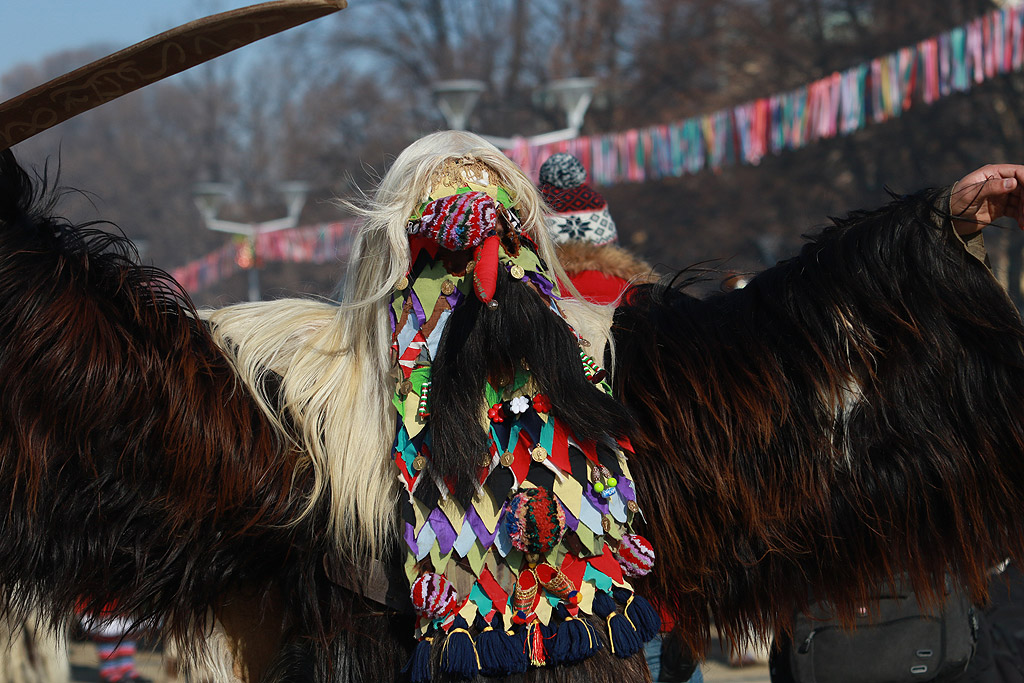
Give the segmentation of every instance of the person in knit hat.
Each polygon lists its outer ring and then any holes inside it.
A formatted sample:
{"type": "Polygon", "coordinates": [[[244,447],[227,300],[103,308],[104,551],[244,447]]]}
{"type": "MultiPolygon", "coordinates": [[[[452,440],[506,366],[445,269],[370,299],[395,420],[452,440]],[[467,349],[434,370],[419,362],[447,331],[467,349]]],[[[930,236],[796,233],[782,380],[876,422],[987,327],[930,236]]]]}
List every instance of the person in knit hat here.
{"type": "Polygon", "coordinates": [[[547,224],[559,258],[573,284],[584,298],[592,302],[604,305],[616,303],[630,283],[647,282],[655,279],[652,267],[617,245],[618,233],[604,197],[587,183],[587,171],[577,158],[567,153],[557,153],[548,158],[540,167],[539,188],[552,213],[547,218],[547,224]]]}
{"type": "Polygon", "coordinates": [[[618,239],[615,223],[609,212],[606,200],[600,193],[587,184],[587,171],[577,158],[567,153],[557,153],[548,158],[542,165],[539,173],[540,189],[545,201],[554,212],[547,222],[555,243],[582,241],[598,245],[615,244],[618,239]]]}

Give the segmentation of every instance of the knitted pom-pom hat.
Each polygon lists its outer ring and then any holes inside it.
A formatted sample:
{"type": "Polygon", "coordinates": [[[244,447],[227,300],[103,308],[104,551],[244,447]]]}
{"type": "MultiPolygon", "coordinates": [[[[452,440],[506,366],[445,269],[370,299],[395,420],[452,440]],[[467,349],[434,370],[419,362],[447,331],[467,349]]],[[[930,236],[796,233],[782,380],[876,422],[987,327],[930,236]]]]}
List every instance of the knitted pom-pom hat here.
{"type": "Polygon", "coordinates": [[[548,158],[540,168],[539,187],[546,202],[555,213],[547,218],[549,230],[554,242],[584,241],[599,245],[617,242],[617,232],[603,196],[587,184],[587,172],[579,160],[567,153],[557,153],[548,158]]]}

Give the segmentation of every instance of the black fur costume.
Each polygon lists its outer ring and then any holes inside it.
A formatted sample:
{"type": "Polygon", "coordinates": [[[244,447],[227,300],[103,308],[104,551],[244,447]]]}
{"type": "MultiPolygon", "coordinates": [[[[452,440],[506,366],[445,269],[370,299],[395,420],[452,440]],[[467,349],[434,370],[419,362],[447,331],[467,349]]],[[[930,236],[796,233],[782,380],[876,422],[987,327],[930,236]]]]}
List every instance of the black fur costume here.
{"type": "MultiPolygon", "coordinates": [[[[1016,508],[1024,497],[1024,363],[1022,323],[989,271],[931,216],[938,193],[920,193],[841,221],[808,244],[800,256],[766,271],[743,290],[698,301],[678,286],[646,285],[633,289],[615,318],[616,395],[636,420],[632,466],[647,502],[645,533],[659,553],[657,570],[641,589],[674,614],[697,649],[706,645],[709,611],[731,633],[784,626],[813,590],[849,614],[880,576],[907,570],[920,592],[936,591],[948,571],[981,595],[986,567],[1009,554],[1021,559],[1024,527],[1016,508]]],[[[124,239],[51,217],[52,206],[6,151],[0,158],[0,488],[7,502],[0,530],[0,583],[10,611],[39,608],[61,622],[83,596],[94,606],[114,602],[137,619],[163,619],[165,632],[187,642],[205,632],[208,611],[276,594],[284,607],[283,646],[268,679],[330,681],[399,680],[411,646],[407,616],[363,599],[332,582],[328,548],[321,509],[294,525],[310,486],[300,457],[274,431],[235,377],[180,288],[163,273],[135,265],[124,239]]],[[[643,661],[600,655],[573,667],[535,669],[507,680],[632,681],[646,677],[643,661]]]]}

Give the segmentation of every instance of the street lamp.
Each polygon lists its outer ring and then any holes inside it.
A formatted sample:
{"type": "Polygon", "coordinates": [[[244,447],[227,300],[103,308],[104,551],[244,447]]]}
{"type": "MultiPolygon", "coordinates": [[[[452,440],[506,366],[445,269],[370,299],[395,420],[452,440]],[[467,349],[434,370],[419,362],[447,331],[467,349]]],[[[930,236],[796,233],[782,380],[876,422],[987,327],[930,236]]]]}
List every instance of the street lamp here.
{"type": "Polygon", "coordinates": [[[223,220],[216,217],[223,200],[232,192],[232,186],[224,183],[203,182],[195,184],[193,189],[194,201],[207,228],[211,230],[243,236],[247,238],[254,251],[252,264],[248,267],[248,297],[250,301],[259,301],[261,297],[258,268],[258,261],[255,254],[256,236],[263,234],[298,227],[300,215],[310,189],[310,184],[300,181],[287,181],[279,184],[277,189],[285,198],[287,213],[285,217],[259,223],[245,223],[223,220]]]}
{"type": "Polygon", "coordinates": [[[434,84],[433,89],[437,105],[441,111],[450,129],[455,130],[466,130],[468,118],[478,101],[481,94],[486,90],[486,86],[482,81],[464,79],[440,81],[434,84]]]}
{"type": "MultiPolygon", "coordinates": [[[[568,78],[551,82],[541,91],[542,98],[557,104],[566,115],[567,128],[524,138],[528,144],[535,145],[553,143],[578,137],[587,110],[592,102],[597,79],[591,78],[568,78]]],[[[465,130],[470,115],[486,85],[480,80],[449,80],[435,83],[432,89],[438,106],[450,129],[465,130]]],[[[514,146],[516,139],[486,135],[481,136],[501,148],[506,149],[514,146]]]]}

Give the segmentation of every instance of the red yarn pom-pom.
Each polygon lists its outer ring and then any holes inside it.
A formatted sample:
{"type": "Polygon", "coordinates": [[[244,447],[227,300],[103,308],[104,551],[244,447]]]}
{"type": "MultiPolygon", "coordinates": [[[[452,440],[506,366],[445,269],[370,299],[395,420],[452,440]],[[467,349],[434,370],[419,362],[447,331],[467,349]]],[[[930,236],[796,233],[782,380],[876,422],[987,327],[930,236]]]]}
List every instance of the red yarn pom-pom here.
{"type": "Polygon", "coordinates": [[[615,554],[617,561],[625,574],[632,577],[638,577],[646,575],[653,569],[655,554],[652,546],[648,540],[636,534],[625,534],[615,554]]]}
{"type": "Polygon", "coordinates": [[[526,489],[521,491],[509,502],[505,518],[511,541],[514,547],[527,553],[545,554],[560,542],[566,530],[565,514],[560,504],[553,494],[545,489],[526,489]]]}
{"type": "Polygon", "coordinates": [[[421,575],[412,585],[411,596],[413,606],[420,615],[429,619],[441,619],[453,612],[458,602],[458,595],[453,585],[445,576],[432,572],[428,572],[421,575]]]}

